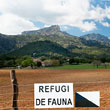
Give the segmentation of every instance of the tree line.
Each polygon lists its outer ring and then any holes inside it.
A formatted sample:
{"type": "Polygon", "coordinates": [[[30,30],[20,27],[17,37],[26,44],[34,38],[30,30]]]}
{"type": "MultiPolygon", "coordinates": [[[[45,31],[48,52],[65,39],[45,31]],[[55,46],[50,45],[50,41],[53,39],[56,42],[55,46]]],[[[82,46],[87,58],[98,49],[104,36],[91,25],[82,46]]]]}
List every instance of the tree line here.
{"type": "Polygon", "coordinates": [[[90,58],[92,59],[84,58],[75,58],[59,57],[49,57],[51,58],[44,57],[38,58],[41,60],[35,61],[34,62],[33,57],[27,56],[18,57],[14,56],[1,55],[0,58],[0,68],[7,67],[16,67],[18,66],[27,67],[29,66],[33,68],[34,67],[53,66],[58,66],[66,64],[74,65],[85,64],[89,64],[96,65],[98,69],[99,64],[100,65],[102,65],[106,66],[106,63],[110,63],[110,58],[90,58]]]}

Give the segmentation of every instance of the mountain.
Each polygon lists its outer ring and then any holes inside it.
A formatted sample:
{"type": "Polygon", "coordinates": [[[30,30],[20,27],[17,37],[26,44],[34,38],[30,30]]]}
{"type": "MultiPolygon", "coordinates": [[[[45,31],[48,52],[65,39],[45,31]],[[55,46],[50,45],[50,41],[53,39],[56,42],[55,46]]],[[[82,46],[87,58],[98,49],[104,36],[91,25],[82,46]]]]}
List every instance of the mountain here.
{"type": "Polygon", "coordinates": [[[13,38],[5,36],[7,35],[0,34],[0,53],[3,54],[1,53],[6,53],[10,51],[14,51],[12,50],[16,49],[16,40],[13,38]]]}
{"type": "Polygon", "coordinates": [[[58,32],[60,32],[60,27],[57,25],[52,25],[54,26],[44,28],[39,30],[27,31],[22,32],[23,35],[38,34],[39,35],[53,35],[57,33],[58,32]]]}
{"type": "Polygon", "coordinates": [[[110,45],[110,39],[107,37],[103,35],[99,34],[92,33],[90,34],[85,35],[80,37],[83,38],[87,40],[94,40],[106,43],[109,43],[110,45]]]}
{"type": "Polygon", "coordinates": [[[14,51],[10,53],[9,54],[9,55],[22,56],[28,55],[31,56],[35,56],[33,57],[37,56],[35,57],[45,56],[49,56],[47,57],[52,56],[63,56],[68,57],[69,55],[69,57],[73,55],[69,50],[62,47],[58,44],[48,41],[35,41],[37,42],[30,43],[26,45],[21,48],[14,51]]]}
{"type": "Polygon", "coordinates": [[[4,48],[0,49],[4,54],[5,52],[3,51],[9,52],[14,50],[16,51],[11,52],[10,55],[28,55],[32,56],[34,52],[35,53],[38,53],[35,55],[40,56],[48,56],[52,55],[63,56],[72,56],[85,58],[90,57],[109,56],[110,50],[110,40],[106,37],[102,35],[98,34],[94,34],[94,33],[79,37],[70,35],[68,33],[64,32],[61,31],[59,26],[58,25],[54,25],[52,26],[38,30],[30,31],[26,31],[19,35],[10,36],[2,35],[4,39],[8,39],[7,42],[8,45],[2,41],[1,42],[0,47],[2,43],[5,44],[6,48],[4,48]],[[11,47],[9,46],[12,45],[12,48],[7,50],[7,47],[11,47]],[[44,44],[45,48],[43,46],[44,44]],[[40,44],[41,42],[42,44],[40,44]],[[41,47],[39,46],[41,45],[41,47]],[[35,51],[34,49],[35,47],[35,51]],[[60,52],[61,50],[61,54],[60,52]],[[10,42],[12,43],[9,43],[10,42]],[[56,48],[53,48],[54,47],[56,48]],[[50,50],[47,50],[48,49],[50,50]]]}
{"type": "Polygon", "coordinates": [[[53,25],[53,26],[38,30],[30,31],[26,31],[21,34],[23,35],[18,35],[13,37],[16,38],[17,44],[18,47],[22,47],[27,44],[32,42],[41,41],[50,40],[48,41],[54,42],[59,44],[65,48],[66,48],[70,45],[75,45],[73,46],[79,45],[77,46],[82,46],[82,44],[78,43],[81,41],[79,41],[80,39],[78,37],[67,34],[69,33],[63,32],[61,31],[59,26],[57,25],[53,25]]]}

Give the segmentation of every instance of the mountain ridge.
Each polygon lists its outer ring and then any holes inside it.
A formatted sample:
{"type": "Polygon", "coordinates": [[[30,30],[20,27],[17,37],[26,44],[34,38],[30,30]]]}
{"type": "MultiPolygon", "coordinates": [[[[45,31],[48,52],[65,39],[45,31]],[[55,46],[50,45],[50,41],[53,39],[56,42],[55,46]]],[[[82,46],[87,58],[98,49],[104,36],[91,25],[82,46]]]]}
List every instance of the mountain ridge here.
{"type": "MultiPolygon", "coordinates": [[[[91,33],[93,34],[88,34],[84,36],[79,37],[75,36],[73,36],[65,32],[63,32],[61,31],[59,26],[57,25],[52,25],[54,26],[47,27],[39,30],[31,31],[26,31],[20,35],[8,36],[4,35],[4,38],[13,39],[13,43],[14,42],[16,43],[16,47],[18,48],[16,51],[25,46],[29,44],[30,43],[42,41],[47,41],[47,40],[53,43],[55,43],[66,49],[67,49],[73,53],[74,54],[82,54],[82,56],[89,55],[89,56],[93,55],[91,56],[96,56],[104,54],[109,55],[108,52],[110,52],[110,45],[109,41],[106,36],[104,36],[99,34],[91,33]]],[[[6,52],[9,52],[13,50],[14,50],[14,46],[13,49],[12,49],[6,52]]],[[[40,47],[38,48],[43,48],[41,47],[40,47]]]]}
{"type": "Polygon", "coordinates": [[[16,40],[14,38],[8,37],[5,35],[0,33],[0,53],[7,53],[7,52],[15,50],[17,48],[16,45],[16,40]]]}
{"type": "Polygon", "coordinates": [[[79,37],[86,39],[87,40],[94,40],[103,42],[108,43],[110,43],[110,39],[106,36],[102,35],[98,33],[89,33],[91,34],[87,34],[79,37]]]}
{"type": "Polygon", "coordinates": [[[22,32],[22,35],[37,34],[40,35],[52,35],[56,33],[56,32],[60,32],[60,26],[56,25],[51,25],[53,26],[43,28],[38,30],[26,31],[22,32]]]}
{"type": "Polygon", "coordinates": [[[33,42],[26,45],[21,48],[14,51],[8,54],[8,55],[12,55],[13,54],[15,56],[23,56],[28,55],[33,57],[48,56],[52,56],[50,57],[54,56],[58,56],[62,57],[60,56],[64,57],[62,56],[68,57],[72,56],[72,53],[67,49],[66,49],[59,45],[59,44],[48,41],[35,41],[37,42],[33,42]]]}

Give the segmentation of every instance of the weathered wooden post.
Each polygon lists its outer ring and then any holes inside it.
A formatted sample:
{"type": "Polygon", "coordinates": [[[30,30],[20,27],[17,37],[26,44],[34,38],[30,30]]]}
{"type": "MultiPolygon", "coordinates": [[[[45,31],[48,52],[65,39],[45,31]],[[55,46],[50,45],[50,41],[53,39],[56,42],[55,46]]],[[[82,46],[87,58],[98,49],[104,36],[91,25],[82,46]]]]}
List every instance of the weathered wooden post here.
{"type": "Polygon", "coordinates": [[[17,102],[18,96],[18,86],[16,77],[15,70],[11,70],[10,72],[10,76],[12,85],[12,90],[13,94],[12,101],[12,110],[18,110],[17,102]]]}

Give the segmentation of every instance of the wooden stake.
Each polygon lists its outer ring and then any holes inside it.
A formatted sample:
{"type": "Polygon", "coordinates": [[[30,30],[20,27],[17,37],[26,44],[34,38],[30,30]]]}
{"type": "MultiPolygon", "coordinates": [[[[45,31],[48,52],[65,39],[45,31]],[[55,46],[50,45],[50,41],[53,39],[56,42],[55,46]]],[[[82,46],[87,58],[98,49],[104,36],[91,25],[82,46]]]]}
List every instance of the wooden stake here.
{"type": "Polygon", "coordinates": [[[12,85],[12,90],[13,94],[12,101],[12,110],[18,110],[17,102],[18,96],[18,86],[16,77],[15,70],[11,70],[10,73],[10,77],[12,85]]]}

